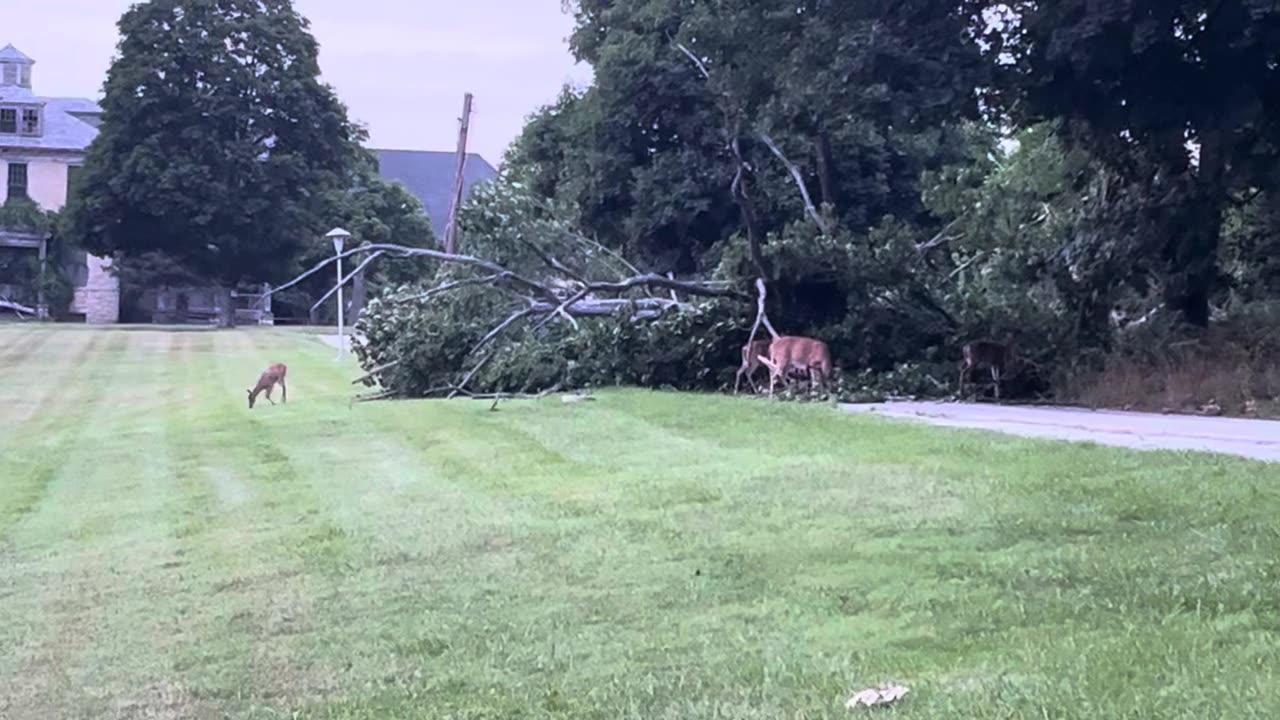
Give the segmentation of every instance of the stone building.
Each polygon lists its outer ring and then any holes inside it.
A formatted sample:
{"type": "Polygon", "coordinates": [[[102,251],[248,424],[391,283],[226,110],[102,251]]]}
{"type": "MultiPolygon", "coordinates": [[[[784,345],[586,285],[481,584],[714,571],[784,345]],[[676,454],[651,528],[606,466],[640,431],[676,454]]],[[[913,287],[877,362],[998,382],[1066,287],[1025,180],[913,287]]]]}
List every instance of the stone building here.
{"type": "MultiPolygon", "coordinates": [[[[88,147],[97,133],[101,112],[94,100],[37,96],[33,91],[33,61],[10,44],[0,49],[0,201],[28,199],[45,209],[58,210],[65,205],[88,147]]],[[[109,272],[110,260],[79,253],[74,258],[64,259],[73,281],[75,295],[69,312],[91,323],[115,323],[119,320],[120,292],[118,280],[109,272]]],[[[7,233],[0,227],[0,245],[4,244],[7,233]]]]}

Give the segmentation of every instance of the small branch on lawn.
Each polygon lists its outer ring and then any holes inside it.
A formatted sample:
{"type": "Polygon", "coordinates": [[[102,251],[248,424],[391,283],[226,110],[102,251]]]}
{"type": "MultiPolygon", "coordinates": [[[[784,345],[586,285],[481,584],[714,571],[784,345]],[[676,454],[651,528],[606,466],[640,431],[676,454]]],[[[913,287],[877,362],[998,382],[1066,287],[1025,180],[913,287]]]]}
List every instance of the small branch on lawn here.
{"type": "Polygon", "coordinates": [[[471,395],[470,398],[476,400],[528,399],[533,400],[545,398],[549,395],[559,391],[562,387],[562,383],[559,383],[547,389],[534,394],[522,393],[487,393],[471,395]]]}
{"type": "Polygon", "coordinates": [[[760,132],[758,136],[770,150],[784,165],[792,177],[803,199],[806,211],[815,224],[824,235],[831,235],[830,227],[826,221],[821,215],[813,203],[805,182],[798,166],[789,159],[766,133],[760,132]]]}
{"type": "Polygon", "coordinates": [[[398,392],[391,390],[383,390],[370,393],[358,395],[351,398],[348,405],[350,409],[357,403],[373,402],[398,397],[398,392]]]}

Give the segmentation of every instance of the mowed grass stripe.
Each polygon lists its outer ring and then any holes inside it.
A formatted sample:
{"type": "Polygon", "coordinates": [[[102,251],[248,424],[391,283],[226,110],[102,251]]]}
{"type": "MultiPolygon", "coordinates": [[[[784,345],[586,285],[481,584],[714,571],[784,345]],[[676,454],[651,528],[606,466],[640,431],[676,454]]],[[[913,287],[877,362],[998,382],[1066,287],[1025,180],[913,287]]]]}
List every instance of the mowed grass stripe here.
{"type": "Polygon", "coordinates": [[[13,639],[19,650],[8,657],[14,677],[31,677],[31,682],[15,687],[16,694],[7,700],[18,716],[38,717],[48,709],[69,707],[79,711],[89,705],[102,668],[112,666],[93,656],[110,646],[99,643],[114,612],[129,609],[119,601],[128,588],[127,573],[132,564],[120,549],[127,548],[129,553],[152,553],[154,545],[149,523],[138,523],[128,513],[146,498],[129,497],[112,470],[134,452],[130,448],[96,443],[93,436],[112,424],[112,413],[118,406],[112,391],[130,386],[129,378],[140,349],[134,338],[121,333],[102,334],[103,346],[88,382],[76,384],[70,394],[73,410],[65,415],[75,422],[47,430],[54,436],[54,450],[41,497],[7,532],[10,554],[6,563],[32,591],[33,606],[7,608],[24,619],[24,634],[13,639]]]}
{"type": "MultiPolygon", "coordinates": [[[[12,357],[0,361],[0,406],[6,409],[0,416],[0,450],[19,439],[46,402],[57,395],[61,387],[73,377],[71,373],[83,371],[80,365],[103,338],[97,335],[61,333],[45,326],[22,334],[27,339],[17,344],[23,348],[22,357],[17,361],[12,357]]],[[[0,338],[5,338],[8,333],[0,328],[0,338]]]]}
{"type": "Polygon", "coordinates": [[[88,336],[86,341],[71,346],[68,375],[76,376],[76,382],[68,383],[44,396],[34,412],[23,412],[24,418],[13,433],[5,433],[0,460],[0,476],[5,479],[5,492],[0,495],[0,537],[9,540],[12,527],[41,501],[49,485],[64,468],[67,457],[81,442],[95,411],[95,402],[104,394],[107,380],[117,369],[120,354],[127,346],[126,336],[105,334],[88,336]]]}
{"type": "MultiPolygon", "coordinates": [[[[1176,454],[1145,454],[911,427],[842,415],[828,407],[634,391],[602,391],[592,403],[526,402],[397,402],[347,406],[354,363],[333,361],[334,349],[286,329],[213,333],[137,330],[117,369],[99,376],[70,374],[66,395],[102,405],[89,414],[52,396],[38,415],[52,443],[68,428],[99,450],[94,467],[79,450],[0,557],[0,715],[19,717],[198,717],[439,718],[443,717],[706,718],[843,717],[846,692],[890,678],[912,686],[912,696],[893,712],[903,718],[1124,717],[1140,708],[1162,718],[1276,717],[1280,580],[1280,474],[1262,464],[1176,454]],[[271,360],[290,364],[290,403],[247,410],[243,392],[271,360]],[[11,662],[15,656],[52,670],[31,680],[11,662]],[[45,543],[57,512],[74,536],[45,543]],[[108,386],[97,394],[78,385],[86,378],[108,386]],[[70,496],[83,483],[84,504],[70,496]]],[[[114,332],[57,329],[55,333],[113,336],[114,332]]]]}

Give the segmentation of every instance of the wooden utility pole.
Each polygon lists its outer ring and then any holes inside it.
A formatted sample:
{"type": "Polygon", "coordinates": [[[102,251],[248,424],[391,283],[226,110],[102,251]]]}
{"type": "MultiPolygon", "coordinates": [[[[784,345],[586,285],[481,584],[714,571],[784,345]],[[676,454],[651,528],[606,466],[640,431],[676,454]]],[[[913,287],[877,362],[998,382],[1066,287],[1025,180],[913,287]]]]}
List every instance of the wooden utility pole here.
{"type": "Polygon", "coordinates": [[[457,217],[461,206],[464,186],[464,173],[467,151],[467,140],[473,97],[471,93],[465,93],[463,111],[460,120],[460,126],[454,183],[452,191],[450,208],[445,232],[444,245],[445,252],[456,253],[457,249],[457,217]]]}

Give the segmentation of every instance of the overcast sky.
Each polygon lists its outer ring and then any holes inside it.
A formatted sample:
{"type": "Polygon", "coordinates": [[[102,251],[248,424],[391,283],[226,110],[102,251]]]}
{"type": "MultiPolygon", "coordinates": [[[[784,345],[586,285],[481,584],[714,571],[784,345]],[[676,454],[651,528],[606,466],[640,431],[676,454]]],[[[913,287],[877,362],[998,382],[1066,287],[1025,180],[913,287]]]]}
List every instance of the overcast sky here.
{"type": "MultiPolygon", "coordinates": [[[[562,12],[558,0],[296,0],[295,7],[312,22],[312,30],[321,45],[320,61],[325,80],[333,85],[355,119],[369,127],[372,145],[379,148],[452,151],[456,146],[457,121],[465,91],[475,93],[475,103],[469,147],[497,166],[506,147],[518,134],[527,115],[555,98],[564,83],[584,84],[590,77],[589,69],[576,67],[565,43],[573,20],[562,12]]],[[[116,20],[132,4],[131,0],[12,0],[0,14],[0,47],[10,42],[35,60],[33,86],[39,95],[97,98],[117,40],[116,20]]]]}

